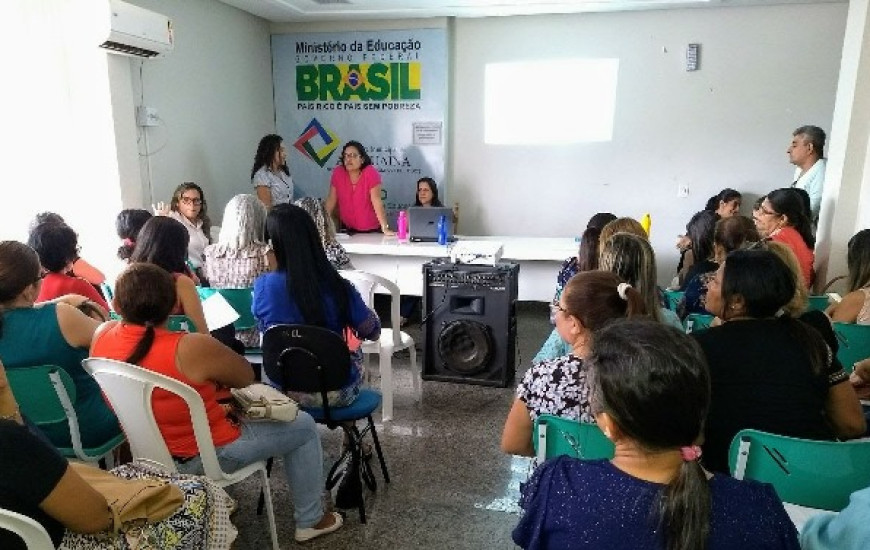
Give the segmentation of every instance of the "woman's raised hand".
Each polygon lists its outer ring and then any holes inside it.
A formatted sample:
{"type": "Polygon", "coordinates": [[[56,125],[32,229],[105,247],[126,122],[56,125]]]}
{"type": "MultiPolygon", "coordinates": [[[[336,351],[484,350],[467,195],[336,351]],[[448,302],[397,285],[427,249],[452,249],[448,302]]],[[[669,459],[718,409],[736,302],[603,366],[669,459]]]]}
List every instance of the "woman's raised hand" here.
{"type": "Polygon", "coordinates": [[[166,203],[162,201],[152,205],[153,214],[156,216],[168,216],[171,210],[170,206],[166,203]]]}

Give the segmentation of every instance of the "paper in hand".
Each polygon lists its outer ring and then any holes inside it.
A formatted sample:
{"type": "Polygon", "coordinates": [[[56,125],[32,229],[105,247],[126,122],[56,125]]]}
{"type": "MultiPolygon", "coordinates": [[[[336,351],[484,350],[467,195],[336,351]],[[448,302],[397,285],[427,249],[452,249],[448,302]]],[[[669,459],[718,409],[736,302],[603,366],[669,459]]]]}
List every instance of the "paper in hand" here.
{"type": "Polygon", "coordinates": [[[209,331],[215,330],[231,324],[240,318],[240,314],[232,307],[222,295],[215,293],[202,301],[202,306],[204,315],[209,331]]]}

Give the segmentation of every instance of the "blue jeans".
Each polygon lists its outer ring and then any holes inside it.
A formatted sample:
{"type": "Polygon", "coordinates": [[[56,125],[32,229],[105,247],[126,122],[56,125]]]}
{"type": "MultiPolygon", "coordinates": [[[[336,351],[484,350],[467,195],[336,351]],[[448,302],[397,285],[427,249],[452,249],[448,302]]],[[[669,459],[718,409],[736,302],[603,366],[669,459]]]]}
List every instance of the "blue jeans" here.
{"type": "MultiPolygon", "coordinates": [[[[323,471],[323,462],[321,442],[314,420],[307,413],[300,411],[296,419],[291,423],[264,421],[241,423],[241,436],[229,444],[216,448],[219,463],[225,471],[233,471],[257,461],[276,456],[282,457],[286,476],[291,488],[296,528],[312,527],[320,521],[324,512],[321,499],[325,486],[323,471]]],[[[203,474],[201,460],[197,457],[187,462],[176,464],[180,473],[203,474]]]]}

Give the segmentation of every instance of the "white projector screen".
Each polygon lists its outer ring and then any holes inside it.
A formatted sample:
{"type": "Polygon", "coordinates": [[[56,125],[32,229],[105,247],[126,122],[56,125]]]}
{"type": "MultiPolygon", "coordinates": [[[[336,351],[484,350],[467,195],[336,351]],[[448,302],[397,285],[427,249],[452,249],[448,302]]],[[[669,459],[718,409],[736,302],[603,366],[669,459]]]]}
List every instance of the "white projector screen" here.
{"type": "Polygon", "coordinates": [[[495,145],[547,145],[612,140],[618,67],[618,59],[567,59],[561,60],[531,61],[487,64],[485,70],[485,143],[495,145]]]}

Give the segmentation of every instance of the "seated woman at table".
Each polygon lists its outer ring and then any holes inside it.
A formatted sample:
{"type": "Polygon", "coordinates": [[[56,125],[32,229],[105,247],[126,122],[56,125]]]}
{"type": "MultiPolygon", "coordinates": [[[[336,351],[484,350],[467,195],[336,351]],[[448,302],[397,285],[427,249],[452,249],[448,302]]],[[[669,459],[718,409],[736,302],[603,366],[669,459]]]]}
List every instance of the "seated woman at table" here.
{"type": "MultiPolygon", "coordinates": [[[[423,177],[418,180],[414,206],[417,207],[442,207],[444,206],[439,197],[438,187],[435,181],[430,177],[423,177]]],[[[454,225],[454,233],[459,220],[459,204],[455,202],[452,211],[452,221],[454,225]]]]}
{"type": "MultiPolygon", "coordinates": [[[[100,445],[121,432],[114,414],[103,399],[97,382],[83,370],[81,361],[87,357],[92,337],[99,324],[76,307],[86,309],[90,300],[82,296],[68,296],[62,301],[36,304],[42,281],[40,262],[37,253],[25,244],[14,241],[2,241],[0,245],[0,358],[8,371],[43,365],[55,365],[67,372],[72,379],[76,389],[75,411],[77,415],[83,444],[88,447],[100,445]]],[[[65,422],[39,427],[56,447],[71,447],[70,431],[65,422]]]]}
{"type": "MultiPolygon", "coordinates": [[[[264,235],[266,208],[258,198],[249,194],[239,194],[230,199],[225,208],[221,227],[217,243],[207,246],[204,253],[205,257],[204,272],[212,288],[223,289],[250,289],[258,275],[275,269],[276,263],[270,245],[265,242],[264,235]]],[[[235,337],[247,348],[254,348],[260,346],[260,333],[255,327],[248,330],[236,332],[235,337]]]]}
{"type": "Polygon", "coordinates": [[[532,437],[534,420],[541,414],[550,414],[586,422],[594,422],[589,403],[589,368],[586,361],[595,332],[614,319],[646,314],[642,298],[638,292],[613,273],[601,271],[584,271],[571,278],[556,304],[552,308],[557,330],[562,338],[571,345],[571,351],[563,357],[533,364],[517,387],[515,399],[504,426],[501,447],[507,453],[530,456],[534,455],[532,437]]]}
{"type": "Polygon", "coordinates": [[[64,224],[53,223],[49,222],[40,224],[33,228],[29,235],[28,244],[38,254],[40,263],[46,272],[43,278],[36,301],[40,302],[50,300],[69,294],[78,294],[84,296],[99,306],[104,311],[108,311],[108,305],[104,298],[88,281],[68,274],[77,257],[78,249],[78,238],[74,230],[64,224]]]}
{"type": "MultiPolygon", "coordinates": [[[[116,281],[115,303],[123,321],[105,323],[95,336],[91,356],[120,360],[177,380],[190,386],[201,396],[220,465],[229,471],[275,456],[281,457],[285,474],[291,489],[295,524],[295,539],[300,542],[337,530],[342,524],[341,515],[324,511],[321,498],[324,485],[322,448],[316,425],[310,415],[301,410],[292,422],[255,422],[235,420],[217,400],[218,387],[242,388],[254,382],[253,372],[246,360],[213,338],[204,335],[168,331],[166,326],[169,315],[177,302],[175,281],[165,270],[146,264],[132,264],[116,281]]],[[[179,471],[183,473],[202,474],[203,469],[186,405],[179,396],[156,390],[151,398],[154,418],[179,471]]]]}
{"type": "Polygon", "coordinates": [[[708,286],[707,309],[722,320],[724,324],[694,334],[708,361],[712,383],[712,405],[706,423],[704,449],[706,467],[713,471],[728,472],[728,451],[731,441],[739,430],[751,428],[799,438],[825,440],[860,437],[865,432],[865,423],[859,402],[846,374],[819,331],[825,327],[815,328],[791,316],[782,309],[795,297],[795,276],[782,260],[769,250],[740,250],[730,253],[708,286]]]}
{"type": "Polygon", "coordinates": [[[773,487],[753,481],[738,481],[721,474],[708,474],[699,462],[704,418],[710,406],[710,378],[701,352],[689,336],[661,324],[640,320],[626,320],[613,323],[596,333],[589,360],[592,376],[591,400],[597,424],[616,447],[613,460],[580,460],[562,455],[541,465],[522,489],[520,504],[523,512],[512,538],[522,548],[532,550],[590,548],[625,549],[779,549],[798,550],[797,533],[773,487]]]}
{"type": "Polygon", "coordinates": [[[629,233],[617,233],[602,243],[602,249],[599,261],[599,269],[612,272],[633,286],[642,296],[646,312],[655,320],[674,327],[683,330],[682,323],[674,312],[663,306],[659,288],[656,283],[656,277],[657,273],[654,252],[649,242],[644,238],[629,233]]]}
{"type": "Polygon", "coordinates": [[[358,141],[349,141],[343,146],[339,164],[332,172],[329,191],[326,201],[326,211],[332,217],[337,206],[339,220],[349,232],[381,232],[387,235],[394,235],[394,232],[390,230],[381,196],[381,178],[364,148],[358,141]]]}
{"type": "MultiPolygon", "coordinates": [[[[617,218],[612,213],[597,213],[591,217],[581,238],[577,255],[570,257],[563,262],[557,275],[556,288],[552,304],[558,304],[562,292],[568,281],[579,272],[594,270],[598,268],[599,250],[599,239],[601,231],[605,225],[617,218]]],[[[558,331],[554,329],[533,359],[533,363],[568,355],[571,348],[560,336],[558,331]]],[[[551,315],[550,323],[555,325],[554,319],[551,315]]]]}
{"type": "Polygon", "coordinates": [[[759,209],[754,212],[754,218],[757,229],[762,237],[786,244],[792,249],[799,261],[805,284],[808,288],[812,287],[814,276],[814,251],[815,239],[804,201],[796,189],[790,188],[783,188],[772,191],[765,197],[759,209]]]}
{"type": "Polygon", "coordinates": [[[139,238],[130,260],[131,263],[146,263],[156,265],[171,274],[175,281],[177,301],[171,315],[185,315],[193,322],[197,332],[205,334],[209,333],[199,296],[187,265],[189,233],[181,223],[170,217],[155,216],[144,224],[139,234],[139,238]]]}
{"type": "Polygon", "coordinates": [[[864,229],[855,234],[849,241],[847,250],[848,282],[847,286],[848,292],[840,302],[829,307],[827,312],[833,321],[838,322],[864,324],[870,324],[870,229],[864,229]]]}
{"type": "MultiPolygon", "coordinates": [[[[81,278],[85,280],[96,288],[106,280],[105,274],[77,254],[69,275],[81,278]]],[[[59,214],[52,212],[42,212],[35,216],[30,225],[31,233],[35,227],[43,223],[57,223],[67,225],[64,219],[59,214]]]]}
{"type": "Polygon", "coordinates": [[[721,219],[715,224],[713,235],[713,251],[712,260],[706,263],[706,268],[701,268],[699,263],[693,266],[693,273],[685,285],[683,298],[679,304],[677,310],[679,315],[684,318],[690,314],[708,314],[705,305],[708,282],[714,277],[720,263],[724,260],[728,253],[741,248],[747,243],[757,243],[760,238],[753,222],[750,218],[743,216],[734,216],[721,219]]]}
{"type": "MultiPolygon", "coordinates": [[[[362,354],[353,339],[376,340],[380,335],[380,321],[376,313],[367,307],[355,287],[338,273],[328,260],[313,221],[306,211],[294,205],[276,205],[269,212],[266,223],[266,229],[271,238],[277,263],[277,271],[264,273],[254,282],[253,311],[261,332],[276,324],[304,324],[322,327],[344,336],[352,353],[351,377],[341,390],[328,394],[329,405],[339,407],[349,405],[357,398],[363,377],[362,354]]],[[[320,394],[292,393],[292,397],[305,407],[320,407],[322,402],[320,394]]],[[[280,383],[280,375],[270,364],[264,374],[274,382],[280,383]]]]}
{"type": "Polygon", "coordinates": [[[334,223],[331,217],[327,215],[323,203],[318,199],[310,197],[305,197],[294,202],[294,204],[307,212],[312,218],[318,231],[325,252],[330,263],[338,270],[350,270],[354,269],[345,249],[337,240],[334,223]]]}

